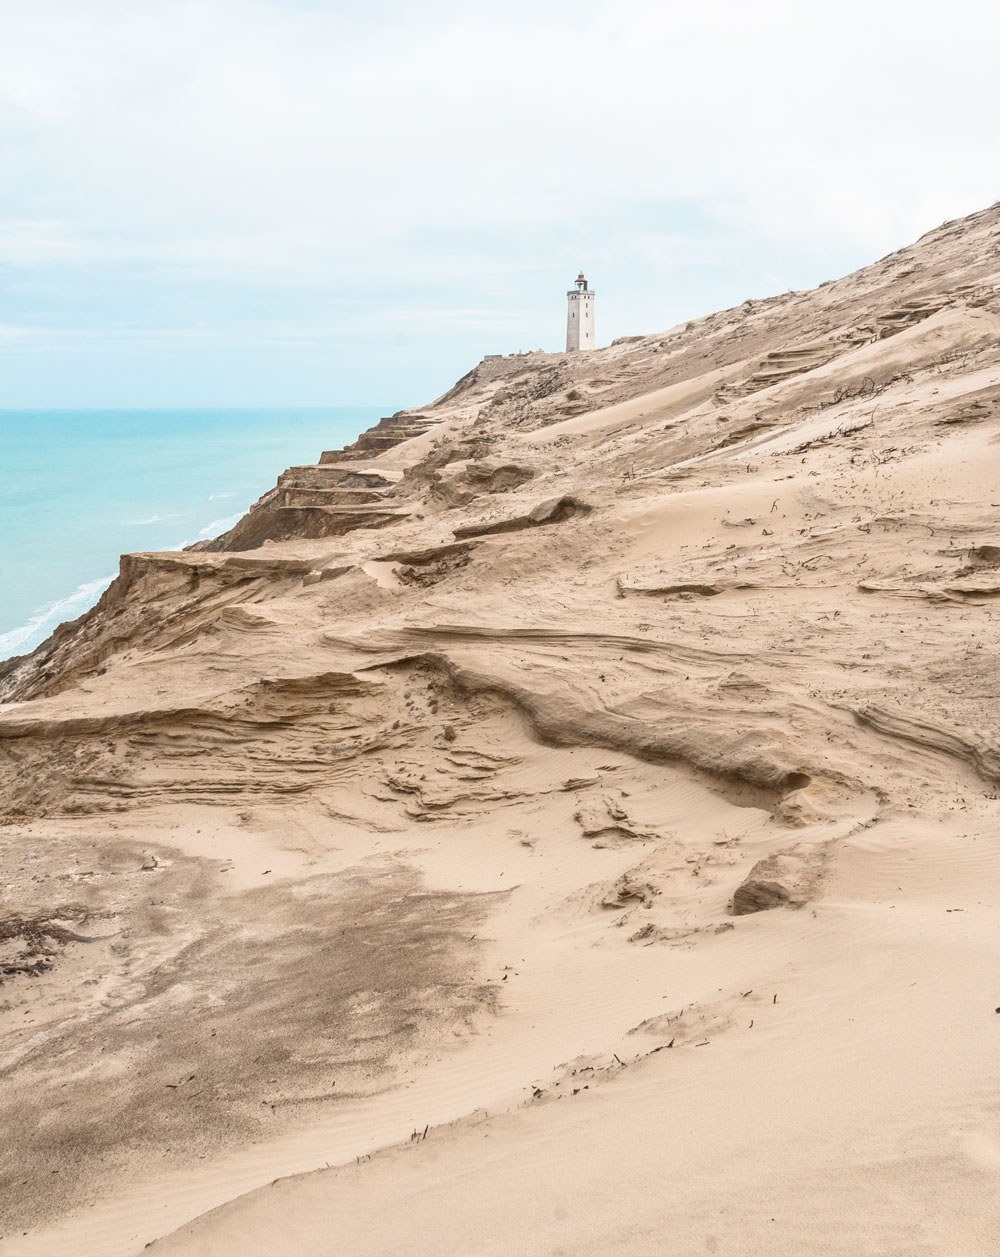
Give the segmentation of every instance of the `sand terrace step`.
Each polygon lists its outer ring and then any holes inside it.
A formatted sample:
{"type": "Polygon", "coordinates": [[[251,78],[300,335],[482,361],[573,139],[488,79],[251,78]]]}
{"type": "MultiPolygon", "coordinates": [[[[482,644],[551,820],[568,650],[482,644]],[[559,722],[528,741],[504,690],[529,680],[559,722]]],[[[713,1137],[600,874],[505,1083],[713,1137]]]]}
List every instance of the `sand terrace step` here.
{"type": "Polygon", "coordinates": [[[384,452],[394,448],[411,437],[422,435],[430,428],[420,428],[411,430],[396,430],[385,433],[366,435],[359,438],[359,444],[362,449],[369,452],[373,451],[384,452]]]}
{"type": "Polygon", "coordinates": [[[225,549],[233,551],[253,550],[265,541],[310,540],[343,535],[357,529],[381,529],[407,520],[411,515],[411,511],[363,504],[345,505],[282,505],[274,500],[247,514],[226,536],[225,549]]]}
{"type": "Polygon", "coordinates": [[[305,506],[275,507],[271,513],[278,526],[277,538],[317,538],[329,536],[339,536],[358,529],[381,529],[406,521],[411,515],[411,510],[387,509],[369,506],[305,506]]]}
{"type": "Polygon", "coordinates": [[[390,488],[398,477],[371,469],[357,468],[349,464],[345,466],[337,462],[320,463],[313,465],[291,467],[280,475],[277,482],[278,488],[353,489],[390,488]]]}
{"type": "Polygon", "coordinates": [[[281,505],[286,507],[305,506],[325,506],[369,504],[381,501],[390,495],[392,490],[381,490],[373,488],[318,488],[303,486],[284,487],[281,497],[281,505]]]}
{"type": "Polygon", "coordinates": [[[360,435],[352,445],[342,450],[324,452],[320,460],[321,464],[355,460],[390,450],[408,439],[425,434],[441,422],[440,418],[423,414],[399,414],[379,419],[377,424],[360,435]]]}

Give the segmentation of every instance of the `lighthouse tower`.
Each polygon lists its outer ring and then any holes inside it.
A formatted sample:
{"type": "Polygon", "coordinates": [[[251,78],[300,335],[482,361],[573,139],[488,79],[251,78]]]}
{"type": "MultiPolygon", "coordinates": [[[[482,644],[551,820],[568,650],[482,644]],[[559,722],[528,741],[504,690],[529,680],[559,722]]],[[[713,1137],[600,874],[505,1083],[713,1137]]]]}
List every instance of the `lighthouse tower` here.
{"type": "Polygon", "coordinates": [[[596,347],[594,327],[594,305],[595,293],[588,288],[588,283],[581,271],[573,289],[568,291],[567,335],[566,348],[567,352],[592,349],[596,347]]]}

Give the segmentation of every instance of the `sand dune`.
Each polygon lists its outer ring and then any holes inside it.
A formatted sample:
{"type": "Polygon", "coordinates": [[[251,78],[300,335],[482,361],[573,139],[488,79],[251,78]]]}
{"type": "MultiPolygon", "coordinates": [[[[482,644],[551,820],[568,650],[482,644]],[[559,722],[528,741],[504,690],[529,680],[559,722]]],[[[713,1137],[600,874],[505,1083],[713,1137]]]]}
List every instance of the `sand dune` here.
{"type": "Polygon", "coordinates": [[[276,1254],[774,1254],[994,1254],[1000,1227],[1000,988],[997,984],[1000,749],[997,694],[1000,466],[1000,209],[994,206],[846,278],[581,355],[519,355],[478,367],[433,405],[385,419],[351,447],[287,472],[230,534],[185,553],[129,555],[99,606],[25,658],[0,665],[0,836],[8,872],[0,921],[3,1257],[276,1254]]]}

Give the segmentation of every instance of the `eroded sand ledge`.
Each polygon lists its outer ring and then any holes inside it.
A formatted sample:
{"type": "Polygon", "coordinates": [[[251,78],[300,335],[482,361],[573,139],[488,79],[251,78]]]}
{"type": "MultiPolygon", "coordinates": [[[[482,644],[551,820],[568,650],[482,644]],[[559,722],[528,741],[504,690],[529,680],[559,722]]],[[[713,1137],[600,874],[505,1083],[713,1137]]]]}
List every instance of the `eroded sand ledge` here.
{"type": "Polygon", "coordinates": [[[1000,412],[1000,211],[994,206],[830,286],[756,303],[586,355],[527,355],[472,372],[434,405],[387,419],[353,447],[291,470],[225,539],[190,553],[128,556],[102,603],[25,659],[0,666],[0,831],[6,882],[0,918],[4,1256],[171,1254],[594,1254],[992,1254],[1000,1225],[1000,989],[997,985],[1000,745],[997,714],[1000,412]]]}

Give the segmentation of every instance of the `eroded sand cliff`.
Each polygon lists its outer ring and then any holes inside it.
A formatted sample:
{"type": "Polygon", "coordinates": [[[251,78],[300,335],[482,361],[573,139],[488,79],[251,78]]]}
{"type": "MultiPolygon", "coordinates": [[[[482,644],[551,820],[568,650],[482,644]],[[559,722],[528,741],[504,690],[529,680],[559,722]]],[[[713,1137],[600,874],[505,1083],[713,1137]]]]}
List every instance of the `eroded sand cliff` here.
{"type": "Polygon", "coordinates": [[[0,665],[0,811],[5,893],[0,918],[4,1254],[208,1254],[817,1254],[992,1254],[1000,1227],[999,742],[997,597],[1000,592],[1000,207],[991,207],[834,284],[760,301],[586,355],[530,355],[482,365],[431,406],[392,417],[351,447],[289,472],[224,539],[190,553],[130,555],[98,607],[23,660],[0,665]]]}

